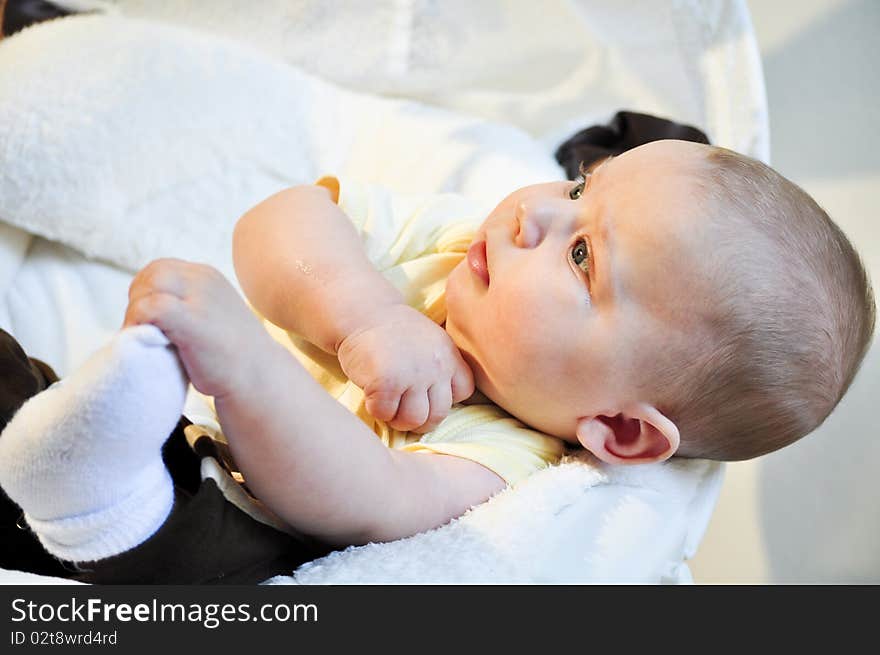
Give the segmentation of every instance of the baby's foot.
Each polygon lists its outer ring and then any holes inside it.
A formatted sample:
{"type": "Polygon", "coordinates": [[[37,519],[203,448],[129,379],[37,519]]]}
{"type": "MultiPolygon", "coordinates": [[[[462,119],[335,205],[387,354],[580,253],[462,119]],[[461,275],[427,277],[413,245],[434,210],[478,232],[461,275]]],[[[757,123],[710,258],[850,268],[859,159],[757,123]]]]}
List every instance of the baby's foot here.
{"type": "Polygon", "coordinates": [[[161,457],[161,447],[179,420],[188,382],[176,353],[163,333],[153,325],[139,325],[122,330],[72,375],[29,399],[17,412],[0,436],[0,486],[24,511],[27,522],[50,553],[64,560],[93,561],[123,552],[143,542],[161,526],[172,508],[173,485],[161,457]]]}

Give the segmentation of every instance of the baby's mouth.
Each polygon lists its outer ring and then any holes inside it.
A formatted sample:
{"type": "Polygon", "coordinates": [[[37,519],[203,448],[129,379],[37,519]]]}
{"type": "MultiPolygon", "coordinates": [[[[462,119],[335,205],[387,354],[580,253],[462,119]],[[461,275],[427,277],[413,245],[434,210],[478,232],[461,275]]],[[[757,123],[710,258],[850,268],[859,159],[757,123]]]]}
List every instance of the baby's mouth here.
{"type": "Polygon", "coordinates": [[[490,281],[487,259],[486,240],[480,240],[474,242],[469,248],[466,255],[468,265],[472,272],[488,286],[490,281]]]}

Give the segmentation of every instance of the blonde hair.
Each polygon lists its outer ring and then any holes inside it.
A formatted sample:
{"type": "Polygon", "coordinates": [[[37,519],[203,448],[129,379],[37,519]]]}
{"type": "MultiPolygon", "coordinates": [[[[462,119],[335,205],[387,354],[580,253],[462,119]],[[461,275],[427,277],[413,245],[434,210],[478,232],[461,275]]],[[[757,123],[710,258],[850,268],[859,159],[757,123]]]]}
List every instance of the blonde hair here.
{"type": "Polygon", "coordinates": [[[875,306],[868,277],[862,262],[843,232],[807,193],[763,163],[723,148],[711,147],[697,182],[705,196],[710,230],[714,237],[710,285],[716,295],[701,317],[712,346],[688,355],[686,368],[663,372],[660,387],[670,390],[663,410],[676,422],[683,437],[679,455],[724,460],[748,459],[782,448],[816,429],[829,415],[849,387],[867,352],[875,322],[875,306]]]}

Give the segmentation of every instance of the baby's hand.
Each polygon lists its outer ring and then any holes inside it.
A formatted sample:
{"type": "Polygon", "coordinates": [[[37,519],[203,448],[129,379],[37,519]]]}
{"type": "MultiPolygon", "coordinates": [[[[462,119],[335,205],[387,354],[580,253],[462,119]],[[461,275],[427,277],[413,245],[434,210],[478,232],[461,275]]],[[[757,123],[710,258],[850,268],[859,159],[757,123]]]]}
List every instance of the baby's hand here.
{"type": "Polygon", "coordinates": [[[255,372],[261,355],[274,342],[227,279],[217,270],[209,266],[173,259],[160,259],[152,262],[137,273],[129,288],[129,302],[122,327],[145,323],[155,324],[175,346],[193,386],[204,394],[220,398],[252,383],[248,372],[255,372]]]}
{"type": "Polygon", "coordinates": [[[457,348],[444,329],[411,307],[401,304],[381,312],[342,341],[337,352],[342,369],[349,379],[364,390],[367,411],[377,419],[387,422],[394,430],[426,432],[437,426],[447,415],[452,404],[470,397],[474,390],[473,374],[457,348]]]}

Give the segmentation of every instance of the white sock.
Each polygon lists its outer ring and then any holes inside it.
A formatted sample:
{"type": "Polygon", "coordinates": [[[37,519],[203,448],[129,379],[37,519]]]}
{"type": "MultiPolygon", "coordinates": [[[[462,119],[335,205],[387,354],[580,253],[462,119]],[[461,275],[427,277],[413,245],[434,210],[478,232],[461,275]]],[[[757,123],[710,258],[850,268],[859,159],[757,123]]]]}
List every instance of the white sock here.
{"type": "Polygon", "coordinates": [[[187,386],[185,374],[176,353],[160,330],[151,324],[125,328],[73,374],[26,401],[0,435],[0,485],[23,510],[27,521],[47,550],[60,559],[75,561],[93,561],[127,551],[150,537],[165,522],[173,503],[173,484],[161,458],[161,448],[180,418],[187,386]]]}

